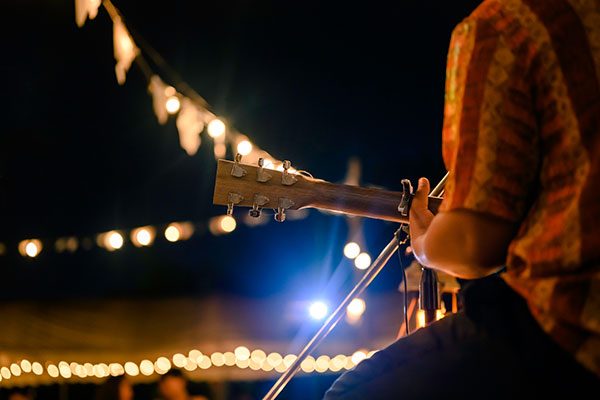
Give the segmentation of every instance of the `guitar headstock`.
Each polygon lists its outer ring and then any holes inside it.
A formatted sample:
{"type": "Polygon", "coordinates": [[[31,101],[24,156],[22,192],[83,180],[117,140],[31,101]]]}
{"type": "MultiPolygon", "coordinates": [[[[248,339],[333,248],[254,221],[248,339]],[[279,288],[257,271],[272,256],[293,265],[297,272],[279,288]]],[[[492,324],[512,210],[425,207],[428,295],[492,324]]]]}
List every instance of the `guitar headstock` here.
{"type": "Polygon", "coordinates": [[[263,208],[270,208],[276,210],[275,219],[280,222],[285,221],[285,210],[296,210],[311,205],[316,195],[314,184],[316,180],[298,173],[293,170],[289,161],[284,161],[282,170],[272,169],[265,166],[263,160],[259,158],[258,165],[245,164],[241,162],[241,155],[236,155],[236,161],[218,160],[216,179],[213,200],[213,204],[228,206],[227,213],[232,214],[234,206],[250,207],[250,216],[258,217],[263,208]]]}

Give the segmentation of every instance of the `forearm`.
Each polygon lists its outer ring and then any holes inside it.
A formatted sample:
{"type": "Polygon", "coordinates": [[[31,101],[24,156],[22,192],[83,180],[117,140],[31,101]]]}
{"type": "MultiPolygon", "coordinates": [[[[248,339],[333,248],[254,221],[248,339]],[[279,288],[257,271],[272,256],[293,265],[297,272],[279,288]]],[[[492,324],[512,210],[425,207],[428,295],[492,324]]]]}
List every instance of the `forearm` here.
{"type": "Polygon", "coordinates": [[[493,220],[465,211],[454,211],[439,214],[433,219],[426,231],[418,233],[417,237],[413,236],[412,245],[415,256],[419,262],[425,266],[446,272],[452,275],[467,279],[480,278],[496,271],[502,266],[505,261],[507,247],[512,234],[512,226],[502,221],[493,220]]]}

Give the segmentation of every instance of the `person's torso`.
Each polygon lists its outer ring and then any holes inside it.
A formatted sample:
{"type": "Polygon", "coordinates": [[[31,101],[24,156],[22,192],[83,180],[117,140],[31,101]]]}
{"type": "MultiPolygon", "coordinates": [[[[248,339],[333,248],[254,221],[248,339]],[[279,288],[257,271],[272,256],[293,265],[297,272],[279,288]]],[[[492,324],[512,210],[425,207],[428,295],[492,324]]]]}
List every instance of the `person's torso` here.
{"type": "Polygon", "coordinates": [[[536,152],[539,168],[537,187],[528,213],[509,249],[506,281],[527,299],[534,314],[544,329],[586,366],[600,374],[600,229],[600,63],[600,0],[487,0],[473,13],[472,18],[484,18],[503,31],[509,45],[530,59],[528,72],[539,133],[536,152]]]}

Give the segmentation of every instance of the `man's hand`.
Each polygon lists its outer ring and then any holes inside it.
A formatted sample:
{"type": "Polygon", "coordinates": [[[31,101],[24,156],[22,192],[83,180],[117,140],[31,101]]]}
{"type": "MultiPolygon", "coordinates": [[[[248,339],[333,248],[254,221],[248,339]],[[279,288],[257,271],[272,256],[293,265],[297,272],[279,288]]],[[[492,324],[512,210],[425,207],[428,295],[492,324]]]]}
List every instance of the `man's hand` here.
{"type": "Polygon", "coordinates": [[[425,178],[420,178],[418,182],[418,186],[411,204],[409,212],[409,218],[411,242],[414,245],[418,240],[428,229],[434,217],[433,213],[428,208],[428,197],[430,190],[430,186],[429,181],[425,178]]]}
{"type": "Polygon", "coordinates": [[[428,209],[428,198],[430,187],[427,179],[421,178],[410,208],[409,216],[411,243],[414,256],[421,265],[440,270],[459,277],[470,279],[482,277],[498,270],[505,260],[508,246],[515,234],[516,227],[513,223],[483,214],[464,209],[454,210],[433,215],[428,209]]]}

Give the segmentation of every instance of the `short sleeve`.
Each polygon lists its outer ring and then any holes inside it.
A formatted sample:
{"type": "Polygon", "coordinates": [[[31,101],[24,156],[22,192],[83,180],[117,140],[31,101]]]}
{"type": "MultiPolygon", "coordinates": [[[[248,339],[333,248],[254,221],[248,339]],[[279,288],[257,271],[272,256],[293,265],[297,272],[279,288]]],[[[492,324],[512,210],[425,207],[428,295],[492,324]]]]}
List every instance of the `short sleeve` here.
{"type": "Polygon", "coordinates": [[[519,57],[519,52],[510,40],[497,32],[490,22],[469,18],[456,27],[452,35],[447,64],[443,135],[443,157],[449,176],[445,189],[444,201],[439,211],[449,211],[455,209],[466,209],[498,217],[513,222],[521,221],[528,208],[533,184],[536,178],[538,159],[538,133],[525,57],[519,57]]]}

